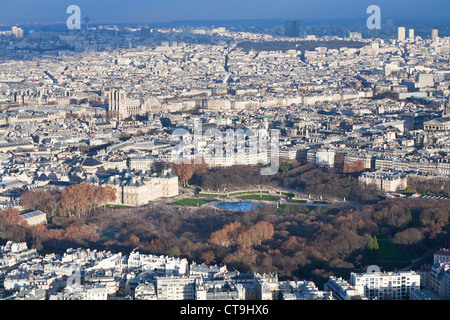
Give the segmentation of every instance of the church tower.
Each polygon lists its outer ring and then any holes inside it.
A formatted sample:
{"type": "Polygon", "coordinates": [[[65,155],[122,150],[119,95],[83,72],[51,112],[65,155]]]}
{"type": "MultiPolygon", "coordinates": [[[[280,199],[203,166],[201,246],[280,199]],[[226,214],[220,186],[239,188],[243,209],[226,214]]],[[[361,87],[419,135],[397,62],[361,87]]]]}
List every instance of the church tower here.
{"type": "Polygon", "coordinates": [[[108,95],[109,101],[108,113],[109,117],[114,118],[121,120],[124,118],[124,113],[126,106],[126,94],[124,90],[120,89],[114,89],[110,91],[109,91],[108,95]]]}
{"type": "Polygon", "coordinates": [[[447,98],[447,100],[444,105],[444,108],[443,117],[450,117],[450,94],[447,98]]]}

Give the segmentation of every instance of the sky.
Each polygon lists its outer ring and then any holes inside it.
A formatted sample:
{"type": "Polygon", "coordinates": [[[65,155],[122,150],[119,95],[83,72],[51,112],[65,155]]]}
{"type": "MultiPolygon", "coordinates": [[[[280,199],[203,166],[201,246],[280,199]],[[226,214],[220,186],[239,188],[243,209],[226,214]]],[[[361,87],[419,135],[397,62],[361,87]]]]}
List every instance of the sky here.
{"type": "Polygon", "coordinates": [[[450,5],[450,0],[0,0],[0,25],[10,24],[45,23],[65,22],[69,16],[66,12],[68,5],[79,5],[82,17],[88,16],[92,24],[101,23],[157,23],[184,20],[232,20],[255,19],[336,19],[356,18],[365,22],[370,15],[365,12],[370,5],[379,5],[381,12],[382,18],[409,18],[413,20],[421,18],[436,19],[449,19],[450,5]]]}

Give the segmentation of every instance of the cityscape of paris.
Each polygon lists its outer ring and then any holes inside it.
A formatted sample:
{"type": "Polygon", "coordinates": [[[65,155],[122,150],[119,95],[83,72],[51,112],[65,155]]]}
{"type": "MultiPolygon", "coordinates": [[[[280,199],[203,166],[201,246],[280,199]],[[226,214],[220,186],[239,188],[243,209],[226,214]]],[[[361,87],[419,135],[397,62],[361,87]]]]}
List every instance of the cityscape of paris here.
{"type": "Polygon", "coordinates": [[[333,300],[354,301],[353,306],[373,300],[450,300],[450,4],[447,0],[413,1],[252,0],[96,1],[22,0],[0,4],[0,300],[72,300],[149,301],[145,306],[178,316],[275,316],[288,307],[296,310],[313,301],[320,308],[333,300]]]}

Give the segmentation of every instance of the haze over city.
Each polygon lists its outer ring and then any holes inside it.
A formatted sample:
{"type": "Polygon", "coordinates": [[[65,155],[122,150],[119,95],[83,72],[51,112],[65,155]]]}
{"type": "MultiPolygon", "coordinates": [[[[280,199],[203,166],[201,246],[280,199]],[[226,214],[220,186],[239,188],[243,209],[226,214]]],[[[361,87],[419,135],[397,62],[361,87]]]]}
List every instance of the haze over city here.
{"type": "Polygon", "coordinates": [[[0,17],[0,23],[16,24],[65,22],[66,18],[65,12],[68,5],[77,5],[82,9],[83,17],[88,15],[93,23],[151,23],[168,22],[180,20],[234,20],[257,19],[357,19],[366,20],[366,10],[369,5],[378,5],[382,10],[383,17],[417,20],[430,19],[448,19],[449,2],[445,0],[400,0],[392,1],[384,0],[372,1],[350,0],[319,0],[315,1],[299,0],[282,0],[278,1],[264,0],[248,0],[244,1],[234,0],[193,0],[189,1],[181,0],[158,1],[132,0],[127,1],[117,0],[101,0],[95,1],[81,0],[77,1],[67,0],[20,0],[16,1],[6,1],[1,4],[0,17]]]}
{"type": "Polygon", "coordinates": [[[381,300],[450,301],[450,67],[450,1],[269,0],[111,1],[22,0],[0,4],[0,300],[151,300],[152,313],[164,299],[181,303],[162,307],[167,315],[278,315],[287,312],[285,301],[357,301],[381,300]]]}

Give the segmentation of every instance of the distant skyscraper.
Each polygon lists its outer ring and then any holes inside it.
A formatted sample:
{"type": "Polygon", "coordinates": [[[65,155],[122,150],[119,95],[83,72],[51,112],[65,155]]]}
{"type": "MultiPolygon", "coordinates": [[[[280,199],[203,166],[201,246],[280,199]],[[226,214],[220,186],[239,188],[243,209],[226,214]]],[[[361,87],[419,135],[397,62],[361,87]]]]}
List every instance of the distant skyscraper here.
{"type": "Polygon", "coordinates": [[[406,29],[403,27],[398,27],[398,41],[404,41],[406,36],[406,29]]]}
{"type": "Polygon", "coordinates": [[[439,38],[438,37],[438,29],[433,29],[432,31],[431,38],[432,36],[432,41],[434,42],[438,42],[439,38]]]}
{"type": "Polygon", "coordinates": [[[350,32],[349,35],[350,38],[353,39],[362,39],[362,34],[359,32],[350,32]]]}
{"type": "Polygon", "coordinates": [[[409,29],[409,39],[414,40],[414,29],[409,29]]]}
{"type": "Polygon", "coordinates": [[[24,38],[23,37],[23,29],[19,28],[15,26],[13,26],[12,28],[11,26],[11,31],[12,35],[13,35],[18,39],[24,38]]]}
{"type": "Polygon", "coordinates": [[[285,35],[289,37],[299,37],[299,21],[286,21],[285,24],[285,35]]]}
{"type": "Polygon", "coordinates": [[[387,30],[390,33],[394,33],[395,31],[395,27],[392,19],[388,19],[386,24],[387,30]]]}
{"type": "Polygon", "coordinates": [[[86,16],[84,19],[84,20],[86,24],[86,30],[89,30],[89,24],[90,18],[86,16]]]}

